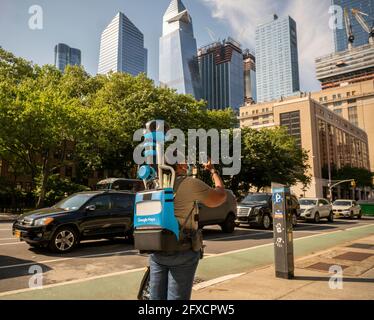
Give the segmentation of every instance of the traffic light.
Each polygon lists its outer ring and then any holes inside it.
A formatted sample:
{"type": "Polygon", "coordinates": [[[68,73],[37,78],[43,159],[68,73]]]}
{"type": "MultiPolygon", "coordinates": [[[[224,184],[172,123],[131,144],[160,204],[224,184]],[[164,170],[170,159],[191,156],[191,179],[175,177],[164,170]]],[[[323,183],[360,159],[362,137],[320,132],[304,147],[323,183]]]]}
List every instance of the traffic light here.
{"type": "Polygon", "coordinates": [[[351,181],[351,184],[352,188],[356,188],[356,181],[352,180],[354,181],[351,181]]]}

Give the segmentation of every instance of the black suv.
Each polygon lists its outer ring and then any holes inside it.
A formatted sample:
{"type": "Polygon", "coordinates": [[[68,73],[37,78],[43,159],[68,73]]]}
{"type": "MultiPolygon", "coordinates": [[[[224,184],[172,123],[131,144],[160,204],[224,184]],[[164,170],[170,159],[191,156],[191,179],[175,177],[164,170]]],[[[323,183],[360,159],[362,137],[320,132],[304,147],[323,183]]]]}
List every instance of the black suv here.
{"type": "Polygon", "coordinates": [[[109,239],[119,236],[132,236],[135,194],[130,192],[110,191],[89,191],[75,194],[61,201],[52,207],[33,211],[22,215],[18,219],[13,225],[13,235],[35,247],[47,247],[55,252],[64,253],[71,251],[81,240],[106,238],[109,239]]]}
{"type": "MultiPolygon", "coordinates": [[[[244,198],[237,206],[237,218],[236,222],[238,225],[242,224],[253,225],[262,227],[267,230],[271,228],[272,224],[272,193],[251,193],[244,198]]],[[[291,195],[288,204],[292,211],[293,215],[293,226],[297,226],[297,220],[300,215],[300,206],[297,199],[294,195],[291,195]]]]}

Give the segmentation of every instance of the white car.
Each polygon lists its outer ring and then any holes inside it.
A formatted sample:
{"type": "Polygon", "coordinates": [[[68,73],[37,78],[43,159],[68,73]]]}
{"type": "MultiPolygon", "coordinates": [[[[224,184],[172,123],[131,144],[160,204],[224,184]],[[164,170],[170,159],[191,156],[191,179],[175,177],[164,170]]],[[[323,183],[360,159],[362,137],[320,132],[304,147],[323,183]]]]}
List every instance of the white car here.
{"type": "Polygon", "coordinates": [[[361,208],[360,206],[356,201],[352,200],[336,200],[333,204],[333,212],[336,217],[342,216],[347,218],[348,217],[352,219],[356,216],[357,216],[359,220],[362,216],[361,208]]]}
{"type": "Polygon", "coordinates": [[[312,220],[318,224],[322,218],[327,218],[329,222],[333,222],[334,218],[333,209],[332,211],[332,206],[328,200],[321,198],[303,198],[299,200],[301,213],[300,219],[307,220],[312,220]]]}

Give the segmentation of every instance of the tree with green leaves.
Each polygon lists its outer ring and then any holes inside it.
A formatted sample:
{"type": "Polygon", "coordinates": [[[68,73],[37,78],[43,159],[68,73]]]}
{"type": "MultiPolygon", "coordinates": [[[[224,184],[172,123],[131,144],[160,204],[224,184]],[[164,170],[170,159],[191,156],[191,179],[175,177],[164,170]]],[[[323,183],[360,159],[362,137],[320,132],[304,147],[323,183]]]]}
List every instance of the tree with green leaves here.
{"type": "Polygon", "coordinates": [[[284,128],[277,128],[256,130],[249,128],[242,128],[242,164],[240,175],[233,177],[227,181],[227,186],[238,195],[245,193],[251,188],[255,187],[258,191],[265,187],[270,187],[272,182],[277,182],[288,185],[293,185],[300,182],[306,185],[310,184],[310,177],[307,173],[309,167],[307,163],[308,157],[307,153],[297,146],[295,139],[288,134],[284,128]]]}

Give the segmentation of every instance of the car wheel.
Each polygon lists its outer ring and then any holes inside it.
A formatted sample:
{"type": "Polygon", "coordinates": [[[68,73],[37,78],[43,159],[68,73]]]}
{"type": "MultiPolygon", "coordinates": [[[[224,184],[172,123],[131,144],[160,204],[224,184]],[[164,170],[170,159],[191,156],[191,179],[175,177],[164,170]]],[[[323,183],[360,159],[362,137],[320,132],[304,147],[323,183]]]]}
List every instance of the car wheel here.
{"type": "Polygon", "coordinates": [[[330,222],[334,222],[334,215],[332,211],[331,211],[328,217],[328,221],[330,222]]]}
{"type": "Polygon", "coordinates": [[[362,211],[360,211],[358,217],[357,215],[358,219],[360,219],[362,218],[362,211]]]}
{"type": "Polygon", "coordinates": [[[297,219],[297,214],[295,213],[293,213],[292,218],[292,223],[293,227],[296,227],[298,222],[297,219]]]}
{"type": "Polygon", "coordinates": [[[235,229],[236,225],[235,220],[235,216],[233,214],[229,214],[226,219],[224,223],[222,225],[221,223],[221,228],[224,233],[233,233],[235,229]]]}
{"type": "Polygon", "coordinates": [[[266,215],[263,216],[262,222],[262,226],[265,230],[269,230],[271,227],[271,220],[270,216],[266,214],[266,215]]]}
{"type": "Polygon", "coordinates": [[[49,247],[53,252],[64,253],[71,252],[69,251],[73,250],[76,245],[78,241],[78,237],[77,233],[73,228],[69,227],[60,227],[54,234],[50,242],[49,247]]]}
{"type": "Polygon", "coordinates": [[[318,212],[316,212],[314,217],[314,221],[315,223],[319,223],[320,221],[320,216],[318,212]]]}

